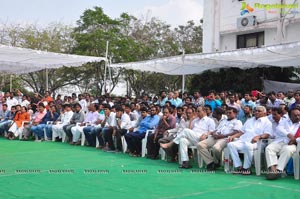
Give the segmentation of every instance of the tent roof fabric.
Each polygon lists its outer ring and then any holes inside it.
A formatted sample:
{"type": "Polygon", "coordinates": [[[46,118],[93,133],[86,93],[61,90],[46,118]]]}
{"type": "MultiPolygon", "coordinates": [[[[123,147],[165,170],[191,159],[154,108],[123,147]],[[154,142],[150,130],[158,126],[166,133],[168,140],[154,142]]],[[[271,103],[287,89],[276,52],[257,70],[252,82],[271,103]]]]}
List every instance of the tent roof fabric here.
{"type": "Polygon", "coordinates": [[[13,47],[2,45],[0,45],[0,71],[6,73],[15,74],[19,74],[32,72],[42,70],[48,68],[57,68],[65,66],[72,67],[80,66],[86,63],[91,62],[96,62],[105,61],[106,59],[102,57],[82,56],[65,54],[49,52],[35,50],[23,48],[13,47]]]}
{"type": "Polygon", "coordinates": [[[193,54],[156,59],[147,61],[124,63],[112,64],[111,67],[121,67],[129,69],[162,73],[172,75],[184,75],[201,73],[207,70],[235,67],[243,69],[259,67],[268,67],[272,66],[285,67],[300,67],[300,42],[294,42],[292,43],[281,44],[259,48],[251,48],[229,51],[213,53],[193,54]]]}

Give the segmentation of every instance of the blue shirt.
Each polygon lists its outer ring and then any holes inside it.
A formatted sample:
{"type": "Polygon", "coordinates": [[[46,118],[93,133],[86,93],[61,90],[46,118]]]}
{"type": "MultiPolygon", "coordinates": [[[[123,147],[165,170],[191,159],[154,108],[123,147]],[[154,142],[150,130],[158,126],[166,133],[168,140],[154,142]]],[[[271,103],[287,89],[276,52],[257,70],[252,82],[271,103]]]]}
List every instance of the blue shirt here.
{"type": "Polygon", "coordinates": [[[152,128],[157,127],[160,119],[161,118],[157,115],[153,115],[155,116],[148,116],[143,119],[140,123],[140,126],[138,130],[139,133],[143,133],[147,131],[147,130],[154,129],[152,128]]]}
{"type": "Polygon", "coordinates": [[[212,110],[212,112],[213,112],[215,108],[221,106],[222,103],[218,100],[205,100],[205,105],[210,105],[212,110]]]}
{"type": "Polygon", "coordinates": [[[170,99],[171,104],[177,107],[183,106],[182,105],[182,99],[178,98],[174,99],[174,97],[171,101],[170,99]]]}
{"type": "Polygon", "coordinates": [[[46,115],[43,117],[40,123],[41,124],[47,124],[48,121],[56,121],[59,116],[60,115],[56,112],[53,113],[53,117],[51,117],[51,115],[49,111],[47,111],[46,115]]]}

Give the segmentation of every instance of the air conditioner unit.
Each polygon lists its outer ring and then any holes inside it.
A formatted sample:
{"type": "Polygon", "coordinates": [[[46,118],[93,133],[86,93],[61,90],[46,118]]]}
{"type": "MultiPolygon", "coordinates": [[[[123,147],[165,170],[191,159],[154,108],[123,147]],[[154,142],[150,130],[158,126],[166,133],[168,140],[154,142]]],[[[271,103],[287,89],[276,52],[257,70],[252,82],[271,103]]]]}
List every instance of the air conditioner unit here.
{"type": "Polygon", "coordinates": [[[243,17],[237,18],[237,28],[242,28],[256,25],[257,24],[256,17],[257,16],[247,16],[243,17]]]}

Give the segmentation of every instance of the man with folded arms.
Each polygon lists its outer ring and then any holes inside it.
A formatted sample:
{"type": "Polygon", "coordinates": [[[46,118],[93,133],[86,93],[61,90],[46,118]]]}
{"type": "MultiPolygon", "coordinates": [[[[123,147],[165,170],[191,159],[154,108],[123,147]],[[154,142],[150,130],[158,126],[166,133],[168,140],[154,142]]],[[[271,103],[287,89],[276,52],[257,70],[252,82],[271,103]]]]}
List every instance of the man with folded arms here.
{"type": "Polygon", "coordinates": [[[181,158],[182,165],[178,168],[182,168],[186,169],[191,168],[191,166],[189,162],[188,151],[188,146],[195,146],[199,143],[198,142],[203,140],[207,138],[209,133],[209,132],[213,132],[215,129],[215,123],[212,118],[207,117],[206,109],[201,106],[197,108],[197,115],[198,117],[193,120],[192,125],[192,129],[186,128],[171,142],[166,144],[161,144],[162,149],[163,148],[167,148],[172,147],[173,144],[179,144],[179,151],[181,158]]]}
{"type": "Polygon", "coordinates": [[[300,109],[296,107],[289,111],[289,119],[284,119],[286,118],[281,119],[274,133],[275,139],[272,143],[267,146],[265,152],[267,163],[269,170],[266,176],[267,179],[272,180],[276,179],[280,176],[287,164],[293,153],[296,152],[296,138],[300,136],[300,109]],[[279,155],[279,158],[276,156],[279,155]]]}
{"type": "Polygon", "coordinates": [[[237,119],[237,114],[238,112],[236,108],[232,107],[228,107],[226,111],[227,117],[229,119],[222,120],[215,131],[210,133],[207,139],[204,140],[198,143],[197,147],[201,156],[206,164],[207,166],[207,170],[212,171],[216,169],[216,168],[220,166],[219,162],[221,155],[222,150],[226,147],[227,143],[227,137],[238,133],[242,128],[242,122],[238,120],[237,119]],[[213,157],[211,154],[209,150],[207,149],[211,148],[212,146],[213,152],[213,157]]]}
{"type": "Polygon", "coordinates": [[[251,175],[251,171],[250,169],[252,161],[254,154],[254,149],[256,149],[258,140],[263,139],[267,139],[271,135],[272,131],[272,124],[266,115],[266,108],[263,106],[258,106],[255,108],[254,115],[255,117],[247,120],[240,132],[228,138],[229,143],[227,145],[229,151],[232,158],[235,169],[234,173],[236,174],[251,175]],[[243,166],[239,156],[239,152],[244,153],[244,161],[243,166]],[[240,138],[237,141],[230,142],[236,138],[240,138]]]}

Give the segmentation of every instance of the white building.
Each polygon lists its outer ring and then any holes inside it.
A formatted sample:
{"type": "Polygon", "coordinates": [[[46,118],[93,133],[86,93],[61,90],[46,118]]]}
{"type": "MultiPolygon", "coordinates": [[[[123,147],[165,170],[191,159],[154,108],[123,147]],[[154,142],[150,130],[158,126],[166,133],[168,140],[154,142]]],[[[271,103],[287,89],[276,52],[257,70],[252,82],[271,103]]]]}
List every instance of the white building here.
{"type": "Polygon", "coordinates": [[[233,50],[241,48],[254,47],[259,47],[291,42],[300,41],[300,0],[249,0],[245,1],[241,0],[204,0],[203,33],[203,53],[233,50]]]}

